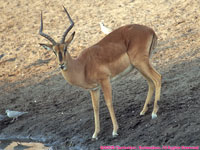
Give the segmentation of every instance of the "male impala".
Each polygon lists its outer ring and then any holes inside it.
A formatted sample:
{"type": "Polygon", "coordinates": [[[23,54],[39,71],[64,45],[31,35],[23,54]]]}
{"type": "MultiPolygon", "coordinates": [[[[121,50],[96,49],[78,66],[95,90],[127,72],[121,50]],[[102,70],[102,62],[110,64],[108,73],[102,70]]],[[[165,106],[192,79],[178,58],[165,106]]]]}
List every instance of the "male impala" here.
{"type": "Polygon", "coordinates": [[[139,115],[143,115],[147,112],[148,106],[152,97],[155,88],[155,97],[154,106],[152,114],[152,118],[156,118],[157,116],[158,107],[157,102],[160,98],[161,82],[161,75],[154,69],[150,63],[149,59],[151,51],[155,48],[157,39],[155,32],[150,28],[142,25],[134,24],[123,26],[115,30],[106,36],[100,41],[94,45],[82,51],[80,55],[75,59],[71,57],[67,49],[74,37],[75,33],[74,31],[69,38],[65,42],[65,37],[72,28],[74,24],[70,16],[65,8],[64,9],[71,23],[67,30],[65,31],[63,35],[60,43],[55,42],[51,37],[43,32],[43,24],[42,13],[41,16],[41,25],[39,34],[49,40],[52,44],[39,44],[45,48],[45,49],[53,51],[57,57],[58,62],[63,76],[70,84],[78,86],[89,90],[91,95],[94,112],[95,124],[95,131],[92,137],[93,139],[97,139],[97,136],[100,131],[99,112],[99,104],[100,86],[104,94],[105,101],[109,111],[112,121],[113,127],[113,131],[112,133],[113,137],[117,136],[118,125],[113,107],[112,100],[112,91],[111,82],[118,79],[132,71],[134,67],[145,77],[148,83],[149,88],[146,100],[143,109],[139,115]]]}

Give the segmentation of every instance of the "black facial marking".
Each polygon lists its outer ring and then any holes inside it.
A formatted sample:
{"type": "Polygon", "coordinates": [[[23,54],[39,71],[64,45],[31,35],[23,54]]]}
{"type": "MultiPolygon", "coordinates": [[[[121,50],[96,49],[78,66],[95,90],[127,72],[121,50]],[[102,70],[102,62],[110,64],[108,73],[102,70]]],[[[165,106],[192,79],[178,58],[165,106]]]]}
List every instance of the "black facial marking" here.
{"type": "Polygon", "coordinates": [[[57,54],[53,49],[54,54],[57,56],[57,54]]]}
{"type": "Polygon", "coordinates": [[[64,48],[64,55],[66,53],[67,49],[66,45],[64,48]]]}
{"type": "Polygon", "coordinates": [[[60,52],[58,53],[59,57],[59,61],[62,62],[63,56],[62,58],[62,53],[60,52]]]}

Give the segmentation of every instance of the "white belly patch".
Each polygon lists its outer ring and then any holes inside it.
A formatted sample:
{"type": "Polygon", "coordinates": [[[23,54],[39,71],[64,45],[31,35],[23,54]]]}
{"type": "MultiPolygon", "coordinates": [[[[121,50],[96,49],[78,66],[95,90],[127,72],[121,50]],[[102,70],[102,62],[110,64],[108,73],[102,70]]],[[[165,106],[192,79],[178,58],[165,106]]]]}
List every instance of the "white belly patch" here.
{"type": "Polygon", "coordinates": [[[111,82],[112,82],[119,79],[124,76],[131,72],[133,69],[134,68],[133,65],[131,65],[128,67],[122,72],[115,76],[111,78],[111,82]]]}

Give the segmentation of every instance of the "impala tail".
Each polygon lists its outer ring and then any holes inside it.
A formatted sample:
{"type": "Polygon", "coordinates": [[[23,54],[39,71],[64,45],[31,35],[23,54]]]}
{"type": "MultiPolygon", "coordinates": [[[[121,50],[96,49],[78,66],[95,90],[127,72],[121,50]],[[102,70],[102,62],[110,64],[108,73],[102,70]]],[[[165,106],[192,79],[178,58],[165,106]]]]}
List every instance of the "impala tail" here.
{"type": "Polygon", "coordinates": [[[152,42],[149,50],[149,55],[151,55],[153,49],[154,50],[156,48],[157,44],[157,38],[156,34],[153,34],[152,42]]]}

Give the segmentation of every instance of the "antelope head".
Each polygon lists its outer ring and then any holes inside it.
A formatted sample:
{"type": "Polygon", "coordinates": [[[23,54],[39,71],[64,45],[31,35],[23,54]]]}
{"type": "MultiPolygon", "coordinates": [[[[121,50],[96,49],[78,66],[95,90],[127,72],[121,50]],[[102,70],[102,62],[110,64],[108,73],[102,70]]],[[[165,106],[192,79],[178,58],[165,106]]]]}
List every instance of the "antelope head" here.
{"type": "Polygon", "coordinates": [[[47,39],[52,43],[50,44],[48,44],[38,43],[47,50],[52,50],[57,57],[57,60],[60,68],[65,71],[66,70],[67,70],[67,62],[68,57],[70,57],[69,53],[68,53],[67,49],[69,45],[72,41],[74,37],[75,33],[75,32],[72,33],[70,37],[66,40],[65,39],[68,33],[72,28],[74,25],[74,23],[69,14],[64,6],[63,6],[66,13],[69,19],[71,24],[66,30],[63,35],[61,40],[60,43],[55,42],[55,40],[48,35],[44,33],[43,32],[43,26],[42,11],[41,14],[41,24],[39,32],[39,34],[47,39]]]}

